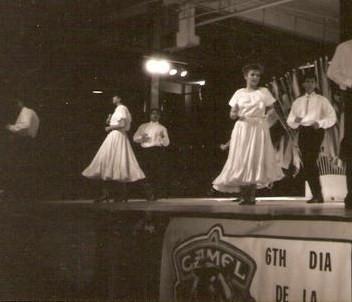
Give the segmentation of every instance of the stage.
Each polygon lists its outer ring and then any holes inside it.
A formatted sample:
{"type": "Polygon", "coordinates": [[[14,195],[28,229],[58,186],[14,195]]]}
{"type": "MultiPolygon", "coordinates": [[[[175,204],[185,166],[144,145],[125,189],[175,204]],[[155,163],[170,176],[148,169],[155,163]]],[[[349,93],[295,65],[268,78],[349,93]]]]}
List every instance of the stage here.
{"type": "MultiPolygon", "coordinates": [[[[258,197],[256,206],[240,206],[230,198],[177,198],[163,199],[153,202],[134,200],[124,203],[95,204],[88,200],[51,202],[52,204],[83,208],[107,214],[112,217],[111,221],[118,221],[113,228],[120,230],[122,225],[131,227],[142,235],[136,241],[137,255],[143,259],[141,265],[146,271],[145,288],[153,288],[154,282],[160,282],[158,299],[162,302],[167,301],[183,302],[194,293],[194,286],[208,274],[209,266],[214,267],[217,273],[211,279],[216,281],[220,274],[226,282],[227,294],[242,301],[321,301],[332,302],[351,301],[351,282],[352,210],[345,210],[343,202],[332,202],[320,204],[307,204],[305,198],[290,198],[258,197]],[[143,257],[139,252],[143,250],[147,254],[143,257]],[[161,256],[161,263],[155,260],[161,256]],[[330,289],[333,283],[335,290],[330,289]]],[[[126,250],[128,260],[132,257],[129,249],[131,237],[129,232],[125,237],[121,236],[115,246],[119,253],[126,250]]],[[[146,290],[146,295],[155,299],[155,295],[146,290]]],[[[206,286],[218,286],[216,282],[212,283],[206,286]]],[[[218,295],[225,294],[219,290],[218,295]]]]}
{"type": "MultiPolygon", "coordinates": [[[[117,301],[152,301],[169,302],[198,301],[185,299],[192,294],[194,282],[206,275],[210,265],[224,278],[229,295],[241,297],[237,301],[310,301],[343,302],[351,301],[352,210],[345,210],[343,202],[333,202],[321,204],[306,204],[305,198],[258,198],[256,206],[240,206],[229,198],[171,198],[150,202],[135,199],[125,203],[96,204],[91,200],[63,200],[16,204],[0,203],[0,240],[3,244],[0,263],[2,283],[0,300],[35,298],[42,301],[55,300],[75,301],[80,300],[117,301]]],[[[214,281],[216,286],[220,275],[216,275],[214,281]]]]}
{"type": "Polygon", "coordinates": [[[43,202],[42,204],[62,205],[82,207],[91,209],[111,211],[136,212],[162,214],[170,216],[177,216],[184,215],[229,218],[241,218],[250,217],[254,219],[291,219],[314,220],[341,220],[352,221],[352,210],[345,210],[343,202],[327,202],[319,204],[307,204],[305,197],[257,197],[257,202],[255,206],[239,206],[235,198],[176,198],[160,199],[156,201],[150,202],[140,199],[132,199],[127,202],[115,203],[111,202],[107,203],[96,204],[91,200],[77,200],[55,201],[43,202]]]}

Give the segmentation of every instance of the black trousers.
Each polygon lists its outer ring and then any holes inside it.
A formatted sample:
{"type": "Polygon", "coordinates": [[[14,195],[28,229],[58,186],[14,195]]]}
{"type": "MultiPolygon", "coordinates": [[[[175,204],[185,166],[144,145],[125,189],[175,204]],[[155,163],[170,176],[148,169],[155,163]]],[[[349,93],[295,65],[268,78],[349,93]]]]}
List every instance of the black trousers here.
{"type": "Polygon", "coordinates": [[[165,197],[167,194],[167,186],[166,163],[166,155],[167,151],[162,147],[151,147],[149,148],[141,148],[140,152],[141,160],[142,158],[141,165],[143,170],[146,175],[148,181],[152,187],[157,196],[161,197],[165,197]]]}
{"type": "Polygon", "coordinates": [[[35,197],[37,189],[37,181],[35,168],[36,168],[35,140],[29,137],[24,137],[16,135],[12,135],[8,137],[7,146],[5,154],[6,162],[3,164],[2,169],[4,173],[2,181],[3,181],[6,196],[17,201],[22,201],[33,200],[35,197]]]}
{"type": "Polygon", "coordinates": [[[315,130],[313,127],[299,127],[299,147],[302,154],[303,168],[302,172],[304,177],[308,182],[310,186],[312,193],[313,197],[320,197],[322,193],[321,192],[321,187],[319,179],[319,172],[318,168],[317,161],[320,151],[320,147],[324,137],[324,130],[320,128],[315,130]]]}
{"type": "Polygon", "coordinates": [[[344,103],[345,122],[344,137],[341,146],[340,157],[346,161],[347,167],[346,173],[347,181],[347,185],[348,193],[345,199],[346,204],[352,205],[352,135],[352,90],[342,91],[342,99],[344,103]]]}

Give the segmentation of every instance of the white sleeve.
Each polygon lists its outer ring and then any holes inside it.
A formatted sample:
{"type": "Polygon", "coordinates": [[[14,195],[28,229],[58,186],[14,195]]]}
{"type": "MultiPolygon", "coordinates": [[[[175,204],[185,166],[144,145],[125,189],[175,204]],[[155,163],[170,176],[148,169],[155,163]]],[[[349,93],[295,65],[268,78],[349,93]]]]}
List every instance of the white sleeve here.
{"type": "Polygon", "coordinates": [[[238,102],[240,92],[239,91],[241,90],[237,90],[233,95],[230,100],[228,104],[232,107],[234,107],[238,102]]]}
{"type": "Polygon", "coordinates": [[[287,119],[287,123],[289,127],[293,129],[297,129],[298,128],[300,124],[296,123],[295,120],[298,116],[296,112],[297,103],[297,99],[296,101],[294,101],[291,107],[291,109],[289,115],[287,119]]]}
{"type": "Polygon", "coordinates": [[[170,142],[167,129],[165,126],[163,129],[163,134],[162,145],[165,147],[169,146],[170,142]]]}
{"type": "Polygon", "coordinates": [[[127,112],[127,108],[123,107],[124,106],[120,106],[117,108],[116,117],[117,121],[119,121],[123,119],[127,119],[128,114],[127,112]]]}
{"type": "Polygon", "coordinates": [[[133,137],[133,141],[137,143],[140,143],[142,138],[142,136],[144,132],[144,124],[143,124],[139,126],[133,137]]]}
{"type": "Polygon", "coordinates": [[[322,97],[323,104],[322,111],[322,119],[318,121],[320,128],[326,129],[331,127],[335,124],[337,120],[336,113],[333,107],[329,101],[329,100],[324,97],[322,97]]]}
{"type": "Polygon", "coordinates": [[[31,114],[30,112],[26,112],[22,110],[15,124],[10,126],[9,128],[11,132],[23,134],[27,134],[27,130],[30,128],[32,115],[31,114]]]}
{"type": "Polygon", "coordinates": [[[263,89],[262,87],[262,89],[264,96],[264,102],[267,108],[268,107],[272,105],[272,104],[276,102],[276,100],[268,89],[264,87],[263,89]]]}

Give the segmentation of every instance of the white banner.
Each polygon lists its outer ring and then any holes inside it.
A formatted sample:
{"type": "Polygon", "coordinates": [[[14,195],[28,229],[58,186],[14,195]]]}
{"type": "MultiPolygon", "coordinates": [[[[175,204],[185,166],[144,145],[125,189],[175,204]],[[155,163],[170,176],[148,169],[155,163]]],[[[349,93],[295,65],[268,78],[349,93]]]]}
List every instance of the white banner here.
{"type": "Polygon", "coordinates": [[[324,222],[308,221],[271,221],[267,222],[198,218],[175,218],[170,224],[165,236],[164,241],[161,277],[160,302],[172,301],[179,302],[230,301],[285,302],[294,301],[311,302],[315,301],[324,302],[338,302],[351,301],[351,242],[344,237],[348,237],[346,231],[342,238],[332,238],[335,231],[339,232],[346,227],[346,223],[326,221],[327,227],[324,222]],[[326,228],[331,231],[324,236],[311,236],[326,232],[326,228]],[[321,230],[312,231],[316,226],[321,230]]]}

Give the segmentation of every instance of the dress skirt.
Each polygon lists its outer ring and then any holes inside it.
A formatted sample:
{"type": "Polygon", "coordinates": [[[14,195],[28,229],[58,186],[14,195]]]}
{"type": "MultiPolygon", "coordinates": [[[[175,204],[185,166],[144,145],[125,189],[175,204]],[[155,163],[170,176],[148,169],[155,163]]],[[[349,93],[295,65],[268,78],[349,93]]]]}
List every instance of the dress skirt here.
{"type": "Polygon", "coordinates": [[[82,172],[82,175],[88,178],[95,179],[101,179],[107,181],[134,182],[145,178],[145,174],[141,169],[138,163],[126,133],[118,130],[114,130],[109,133],[89,166],[82,172]]]}
{"type": "Polygon", "coordinates": [[[223,169],[220,174],[213,182],[214,189],[223,192],[239,192],[241,186],[256,185],[257,189],[271,186],[273,182],[283,179],[284,175],[280,166],[271,140],[268,123],[264,118],[249,118],[237,121],[232,132],[228,157],[223,169]]]}

